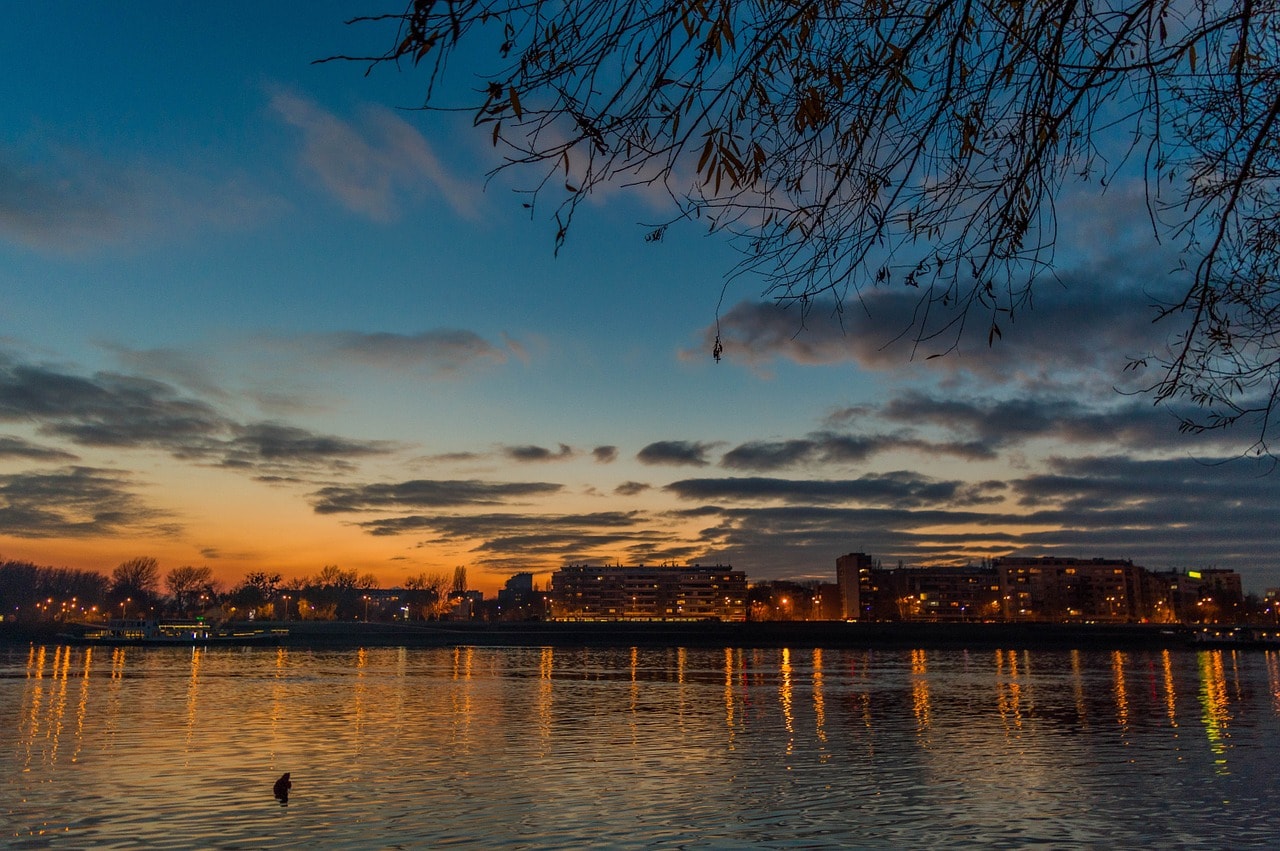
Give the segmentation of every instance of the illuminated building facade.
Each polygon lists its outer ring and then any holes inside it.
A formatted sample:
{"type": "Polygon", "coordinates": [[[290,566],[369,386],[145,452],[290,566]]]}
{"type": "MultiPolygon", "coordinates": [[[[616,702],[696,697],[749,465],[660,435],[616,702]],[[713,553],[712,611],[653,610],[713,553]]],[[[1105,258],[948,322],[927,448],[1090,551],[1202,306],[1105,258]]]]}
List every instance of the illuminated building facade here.
{"type": "Polygon", "coordinates": [[[572,565],[558,569],[551,577],[551,617],[557,620],[702,620],[745,621],[747,588],[745,572],[720,565],[706,567],[696,564],[687,566],[608,566],[572,565]]]}
{"type": "Polygon", "coordinates": [[[1148,600],[1153,613],[1152,620],[1159,622],[1211,622],[1236,619],[1244,599],[1241,577],[1233,570],[1211,569],[1177,571],[1173,570],[1147,573],[1148,600]]]}
{"type": "Polygon", "coordinates": [[[1232,570],[1209,569],[1187,571],[1150,572],[1128,560],[1051,557],[1003,557],[982,565],[879,568],[865,553],[852,553],[837,559],[837,583],[842,594],[844,619],[883,621],[957,621],[1154,622],[1216,622],[1237,620],[1244,609],[1240,576],[1232,570]]]}
{"type": "Polygon", "coordinates": [[[1002,618],[1001,591],[997,573],[992,567],[970,565],[907,569],[894,571],[895,600],[902,620],[951,621],[996,620],[1002,618]]]}
{"type": "Polygon", "coordinates": [[[1143,619],[1146,608],[1143,597],[1143,568],[1128,560],[1088,559],[1061,557],[1011,557],[994,559],[1003,598],[1004,615],[1009,620],[1040,619],[1059,621],[1125,622],[1143,619]]]}
{"type": "Polygon", "coordinates": [[[870,574],[874,566],[871,556],[861,552],[847,554],[837,558],[836,565],[837,584],[841,595],[841,615],[844,620],[858,619],[861,609],[861,599],[860,588],[863,582],[869,582],[870,574]]]}

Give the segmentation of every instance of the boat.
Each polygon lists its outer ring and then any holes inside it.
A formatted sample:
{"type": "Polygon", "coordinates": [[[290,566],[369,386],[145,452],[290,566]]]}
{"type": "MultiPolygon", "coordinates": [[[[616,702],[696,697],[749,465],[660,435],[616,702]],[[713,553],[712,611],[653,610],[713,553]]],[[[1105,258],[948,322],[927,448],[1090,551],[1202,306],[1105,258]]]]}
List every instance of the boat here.
{"type": "Polygon", "coordinates": [[[165,646],[242,645],[265,645],[278,644],[289,634],[287,629],[262,629],[210,624],[201,618],[182,620],[134,619],[113,619],[101,628],[91,628],[80,634],[65,634],[58,636],[71,643],[96,645],[165,646]]]}
{"type": "Polygon", "coordinates": [[[1259,648],[1280,650],[1280,629],[1243,626],[1206,626],[1192,632],[1190,642],[1193,646],[1209,648],[1259,648]]]}

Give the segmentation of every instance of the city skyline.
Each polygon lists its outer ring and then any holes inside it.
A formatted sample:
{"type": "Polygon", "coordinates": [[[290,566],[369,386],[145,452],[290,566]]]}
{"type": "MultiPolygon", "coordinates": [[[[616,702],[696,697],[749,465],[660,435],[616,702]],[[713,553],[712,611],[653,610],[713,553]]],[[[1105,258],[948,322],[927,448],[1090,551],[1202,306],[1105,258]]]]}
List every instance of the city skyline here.
{"type": "Polygon", "coordinates": [[[739,257],[701,222],[674,223],[656,243],[644,238],[665,215],[660,198],[632,189],[592,196],[555,256],[553,223],[522,208],[519,178],[483,179],[496,155],[467,117],[420,112],[422,75],[346,62],[311,64],[331,54],[381,51],[386,31],[343,25],[371,4],[316,3],[304,14],[255,8],[250,25],[211,7],[155,12],[141,4],[63,12],[44,6],[5,9],[3,42],[12,61],[0,155],[0,273],[6,308],[0,320],[0,557],[104,571],[133,556],[209,566],[226,585],[257,569],[307,576],[327,563],[374,574],[384,586],[466,564],[475,586],[490,593],[519,570],[545,574],[566,562],[726,562],[758,579],[828,577],[838,556],[856,549],[911,564],[1021,554],[1130,559],[1151,569],[1217,567],[1237,570],[1250,590],[1280,586],[1273,519],[1280,483],[1268,459],[1242,458],[1258,436],[1246,430],[1183,435],[1175,415],[1140,392],[1157,376],[1127,364],[1165,346],[1177,327],[1152,323],[1155,302],[1178,285],[1178,255],[1149,236],[1140,181],[1116,181],[1103,198],[1070,190],[1060,200],[1056,275],[990,347],[985,328],[917,347],[897,335],[916,304],[912,292],[868,286],[861,304],[815,304],[805,317],[762,299],[758,280],[724,277],[739,257]]]}

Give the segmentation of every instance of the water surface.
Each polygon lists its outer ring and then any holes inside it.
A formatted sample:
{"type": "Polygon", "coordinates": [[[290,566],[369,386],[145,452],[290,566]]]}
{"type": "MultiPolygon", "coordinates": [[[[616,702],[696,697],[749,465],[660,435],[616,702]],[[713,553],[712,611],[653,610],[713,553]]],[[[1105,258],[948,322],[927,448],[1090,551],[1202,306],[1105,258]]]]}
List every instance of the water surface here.
{"type": "Polygon", "coordinates": [[[1276,846],[1280,784],[1273,769],[1280,752],[1280,655],[1270,652],[889,651],[476,648],[305,651],[270,648],[69,648],[0,648],[0,836],[9,847],[406,848],[447,847],[567,848],[716,848],[1125,846],[1206,847],[1276,846]],[[272,782],[288,770],[295,785],[285,806],[271,796],[272,782]]]}

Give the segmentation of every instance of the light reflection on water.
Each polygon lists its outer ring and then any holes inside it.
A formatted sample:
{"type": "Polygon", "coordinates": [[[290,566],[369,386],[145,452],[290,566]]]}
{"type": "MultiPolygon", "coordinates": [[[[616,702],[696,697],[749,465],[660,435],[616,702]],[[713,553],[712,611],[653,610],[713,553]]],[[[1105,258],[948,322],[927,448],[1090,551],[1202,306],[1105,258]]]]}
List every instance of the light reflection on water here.
{"type": "Polygon", "coordinates": [[[0,651],[0,842],[11,847],[511,847],[966,847],[1052,845],[1223,847],[1280,842],[1272,820],[1280,789],[1271,767],[1280,752],[1280,660],[1275,653],[1179,652],[922,651],[472,648],[337,651],[35,647],[0,651]],[[287,770],[295,783],[286,807],[271,797],[272,782],[287,770]]]}

